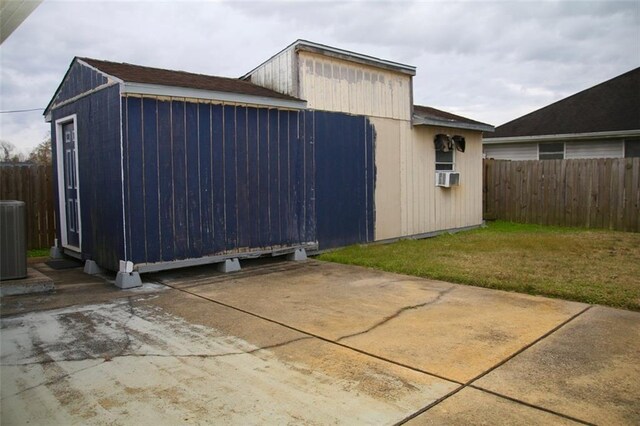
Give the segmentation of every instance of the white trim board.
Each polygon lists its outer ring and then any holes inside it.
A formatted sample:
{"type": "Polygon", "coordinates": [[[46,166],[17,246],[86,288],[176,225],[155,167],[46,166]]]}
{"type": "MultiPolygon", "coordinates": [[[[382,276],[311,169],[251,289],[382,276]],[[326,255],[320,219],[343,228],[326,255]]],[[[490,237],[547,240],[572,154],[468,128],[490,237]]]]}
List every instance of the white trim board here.
{"type": "Polygon", "coordinates": [[[80,191],[80,182],[78,153],[80,148],[77,127],[77,113],[55,120],[56,141],[56,164],[58,187],[58,201],[60,217],[61,244],[63,248],[81,253],[82,241],[81,202],[80,191]],[[75,165],[77,198],[78,208],[78,223],[79,245],[78,247],[73,246],[68,243],[67,230],[67,220],[66,201],[64,183],[65,170],[64,169],[64,158],[63,145],[64,137],[62,134],[62,126],[73,121],[76,145],[75,150],[75,165]]]}
{"type": "Polygon", "coordinates": [[[121,95],[128,94],[150,95],[183,98],[189,98],[231,102],[243,104],[250,104],[258,106],[269,106],[294,109],[305,109],[308,103],[303,100],[292,100],[226,92],[213,91],[207,90],[140,83],[130,83],[126,82],[122,84],[122,90],[121,95]]]}

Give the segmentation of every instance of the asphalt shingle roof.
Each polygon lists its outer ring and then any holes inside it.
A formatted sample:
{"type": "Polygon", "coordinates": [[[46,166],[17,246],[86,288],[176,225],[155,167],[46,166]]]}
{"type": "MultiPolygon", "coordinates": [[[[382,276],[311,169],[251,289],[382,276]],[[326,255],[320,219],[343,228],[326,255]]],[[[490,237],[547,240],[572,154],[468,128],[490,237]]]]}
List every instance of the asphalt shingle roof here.
{"type": "Polygon", "coordinates": [[[491,126],[491,125],[470,119],[431,107],[418,105],[414,105],[414,114],[420,116],[433,119],[440,120],[444,120],[461,123],[476,125],[491,126]]]}
{"type": "Polygon", "coordinates": [[[87,58],[77,58],[103,72],[126,82],[152,84],[233,93],[289,100],[300,100],[298,99],[239,79],[214,76],[142,66],[125,63],[119,63],[87,58]]]}
{"type": "Polygon", "coordinates": [[[502,125],[497,127],[491,138],[565,134],[633,130],[640,130],[640,67],[561,100],[502,125]]]}

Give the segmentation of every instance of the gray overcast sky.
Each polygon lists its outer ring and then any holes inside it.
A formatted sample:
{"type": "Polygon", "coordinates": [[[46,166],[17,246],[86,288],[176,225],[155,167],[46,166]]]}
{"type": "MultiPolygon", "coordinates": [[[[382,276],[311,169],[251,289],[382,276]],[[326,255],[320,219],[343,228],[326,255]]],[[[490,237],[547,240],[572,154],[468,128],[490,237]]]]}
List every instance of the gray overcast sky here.
{"type": "MultiPolygon", "coordinates": [[[[414,88],[415,103],[443,109],[497,126],[550,103],[640,66],[640,1],[550,1],[520,2],[351,1],[343,2],[311,1],[162,2],[158,1],[65,1],[45,0],[0,47],[0,111],[45,108],[75,55],[215,75],[238,77],[299,38],[417,66],[414,88]]],[[[0,114],[0,139],[11,142],[26,152],[43,140],[49,129],[38,112],[0,114]]]]}

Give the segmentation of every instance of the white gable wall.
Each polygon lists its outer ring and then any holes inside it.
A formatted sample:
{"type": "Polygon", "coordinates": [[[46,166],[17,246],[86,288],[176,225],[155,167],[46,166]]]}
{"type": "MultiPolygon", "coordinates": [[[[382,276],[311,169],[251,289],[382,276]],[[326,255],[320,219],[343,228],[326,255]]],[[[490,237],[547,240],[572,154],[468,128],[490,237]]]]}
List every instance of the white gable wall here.
{"type": "Polygon", "coordinates": [[[281,93],[296,97],[300,97],[298,91],[296,65],[296,55],[292,46],[275,56],[251,72],[251,82],[260,86],[268,88],[281,93]]]}

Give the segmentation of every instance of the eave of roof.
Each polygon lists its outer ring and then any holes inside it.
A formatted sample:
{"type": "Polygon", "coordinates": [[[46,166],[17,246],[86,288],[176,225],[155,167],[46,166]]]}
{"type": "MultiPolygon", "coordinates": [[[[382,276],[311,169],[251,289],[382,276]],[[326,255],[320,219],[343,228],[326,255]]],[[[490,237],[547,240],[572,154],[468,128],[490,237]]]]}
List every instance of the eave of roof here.
{"type": "Polygon", "coordinates": [[[454,128],[459,129],[480,131],[487,132],[493,132],[495,128],[491,125],[473,120],[467,118],[434,108],[420,105],[414,105],[413,124],[416,125],[428,125],[454,128]]]}
{"type": "Polygon", "coordinates": [[[252,73],[263,65],[287,50],[292,48],[296,51],[305,51],[357,63],[388,70],[412,76],[416,76],[416,67],[409,65],[370,56],[309,41],[308,40],[298,39],[285,48],[275,54],[239,78],[244,79],[249,77],[252,73]]]}
{"type": "Polygon", "coordinates": [[[506,137],[489,137],[483,139],[483,144],[491,145],[496,144],[529,143],[559,141],[570,141],[574,140],[587,141],[591,140],[598,141],[609,139],[617,139],[631,137],[636,137],[640,136],[640,129],[638,130],[606,131],[602,132],[577,133],[565,134],[540,135],[528,136],[506,137]]]}

